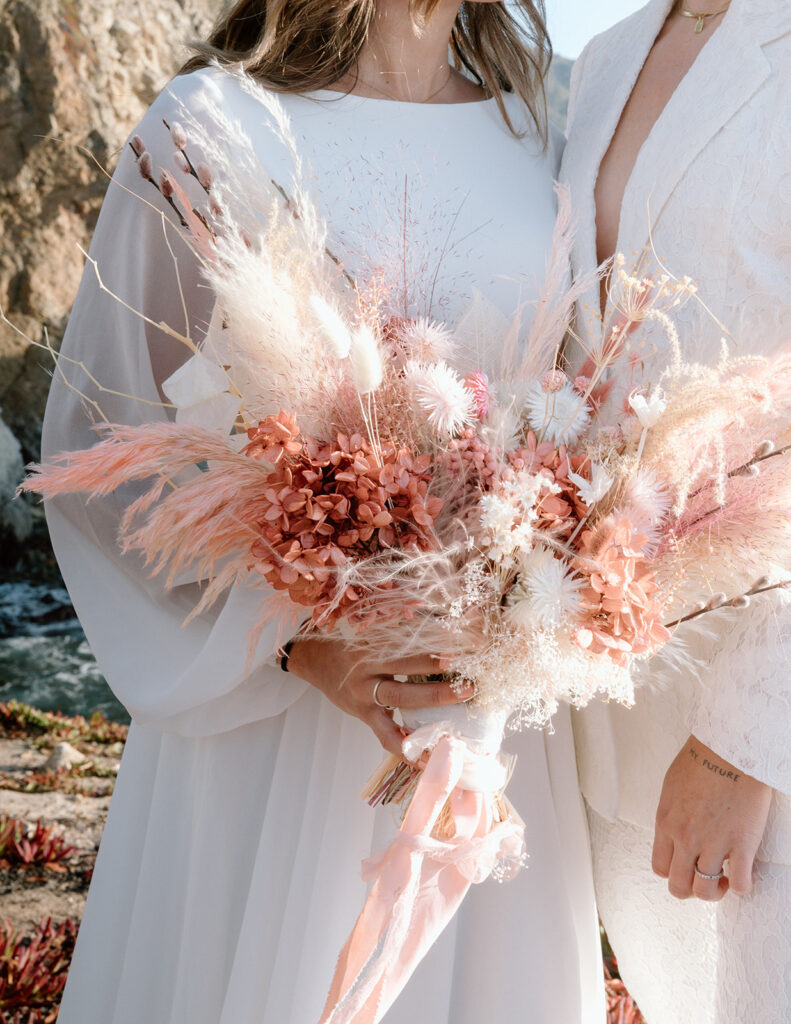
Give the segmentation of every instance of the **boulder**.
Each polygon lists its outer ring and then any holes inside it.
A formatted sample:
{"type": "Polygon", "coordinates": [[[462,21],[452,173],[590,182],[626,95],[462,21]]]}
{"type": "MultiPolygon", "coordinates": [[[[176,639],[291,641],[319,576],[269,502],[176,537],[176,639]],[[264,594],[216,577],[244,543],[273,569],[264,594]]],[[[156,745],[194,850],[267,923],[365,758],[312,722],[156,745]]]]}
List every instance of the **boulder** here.
{"type": "Polygon", "coordinates": [[[31,510],[29,504],[21,499],[15,499],[16,489],[24,474],[24,467],[21,449],[19,443],[4,421],[0,417],[0,563],[7,561],[6,556],[15,552],[18,546],[27,539],[31,531],[31,510]]]}
{"type": "MultiPolygon", "coordinates": [[[[221,5],[216,0],[8,0],[0,6],[0,237],[0,310],[35,343],[43,344],[47,335],[56,347],[61,338],[84,264],[77,244],[87,249],[107,183],[105,169],[112,171],[124,141],[149,104],[187,56],[186,41],[206,35],[221,5]]],[[[0,403],[6,424],[20,443],[24,460],[38,458],[41,419],[53,360],[47,351],[29,343],[6,324],[0,323],[0,403]]],[[[10,443],[1,435],[0,452],[10,443]]]]}

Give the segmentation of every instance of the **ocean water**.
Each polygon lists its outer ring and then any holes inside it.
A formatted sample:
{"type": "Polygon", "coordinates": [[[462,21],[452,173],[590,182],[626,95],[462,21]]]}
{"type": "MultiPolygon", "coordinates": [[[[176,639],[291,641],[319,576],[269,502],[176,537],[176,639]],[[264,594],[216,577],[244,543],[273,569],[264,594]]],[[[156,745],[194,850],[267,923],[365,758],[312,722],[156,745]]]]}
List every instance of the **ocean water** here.
{"type": "Polygon", "coordinates": [[[0,583],[0,701],[18,699],[42,709],[86,716],[98,710],[114,721],[129,722],[128,714],[112,693],[96,663],[65,588],[43,584],[17,583],[0,583]]]}

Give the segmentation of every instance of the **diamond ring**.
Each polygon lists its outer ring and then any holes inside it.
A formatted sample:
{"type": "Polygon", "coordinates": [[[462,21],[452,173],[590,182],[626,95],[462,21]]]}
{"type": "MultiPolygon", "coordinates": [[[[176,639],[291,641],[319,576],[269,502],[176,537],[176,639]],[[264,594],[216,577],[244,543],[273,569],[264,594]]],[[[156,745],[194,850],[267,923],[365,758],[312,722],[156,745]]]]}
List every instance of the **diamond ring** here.
{"type": "Polygon", "coordinates": [[[710,874],[700,871],[697,860],[694,867],[694,871],[697,876],[703,879],[713,881],[721,879],[724,875],[724,870],[722,867],[717,874],[710,874]]]}

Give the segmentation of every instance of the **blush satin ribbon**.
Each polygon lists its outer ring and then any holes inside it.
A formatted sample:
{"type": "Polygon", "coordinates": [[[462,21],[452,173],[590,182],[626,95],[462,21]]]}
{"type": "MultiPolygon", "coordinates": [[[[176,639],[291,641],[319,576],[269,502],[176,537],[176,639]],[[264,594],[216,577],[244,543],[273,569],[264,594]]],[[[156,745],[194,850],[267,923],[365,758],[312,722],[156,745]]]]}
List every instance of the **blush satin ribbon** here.
{"type": "Polygon", "coordinates": [[[515,873],[522,861],[524,850],[524,825],[515,815],[504,822],[492,823],[493,800],[506,783],[511,765],[502,755],[483,755],[473,752],[448,722],[418,728],[404,742],[404,755],[414,762],[426,749],[431,752],[403,822],[393,842],[382,852],[363,863],[363,878],[374,881],[368,897],[354,928],[341,953],[320,1024],[378,1024],[406,984],[413,971],[456,912],[471,884],[484,881],[501,861],[515,873]],[[442,810],[449,800],[456,834],[446,841],[430,835],[442,810]]]}

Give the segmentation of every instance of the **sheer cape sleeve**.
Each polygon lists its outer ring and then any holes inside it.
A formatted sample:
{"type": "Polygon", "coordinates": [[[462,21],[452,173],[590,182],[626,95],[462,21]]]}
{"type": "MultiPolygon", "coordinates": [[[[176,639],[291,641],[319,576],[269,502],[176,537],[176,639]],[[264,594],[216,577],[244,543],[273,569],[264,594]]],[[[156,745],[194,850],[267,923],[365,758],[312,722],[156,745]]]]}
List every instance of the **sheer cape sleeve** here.
{"type": "MultiPolygon", "coordinates": [[[[48,525],[61,571],[100,668],[135,722],[182,735],[210,735],[283,712],[309,685],[281,671],[274,654],[285,638],[281,622],[271,621],[251,656],[248,637],[261,612],[266,591],[238,582],[221,605],[184,624],[200,595],[200,583],[183,583],[167,589],[162,577],[151,578],[137,554],[122,555],[117,537],[122,514],[135,493],[131,490],[88,502],[80,495],[61,496],[46,503],[48,525]]],[[[130,145],[122,153],[102,208],[89,254],[102,278],[103,289],[91,262],[87,263],[64,339],[45,414],[42,447],[43,461],[61,452],[87,448],[97,440],[92,424],[101,421],[134,425],[173,418],[162,389],[163,382],[191,355],[188,348],[154,325],[164,322],[199,343],[208,326],[214,305],[213,294],[201,278],[199,261],[176,229],[176,216],[153,186],[141,177],[130,145]]],[[[200,120],[207,89],[231,116],[234,92],[217,69],[206,69],[172,80],[135,129],[151,154],[155,180],[163,168],[175,176],[198,207],[207,201],[198,182],[175,169],[173,143],[163,120],[172,125],[185,107],[200,120]]]]}

